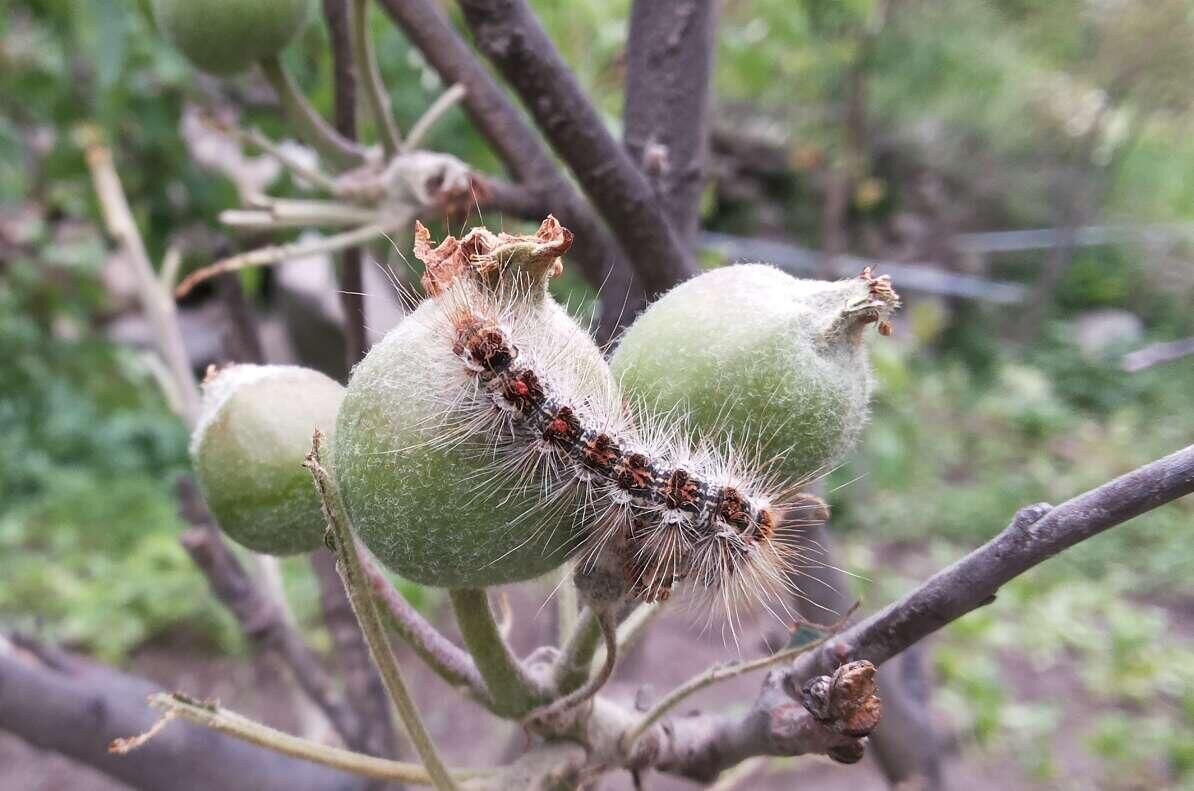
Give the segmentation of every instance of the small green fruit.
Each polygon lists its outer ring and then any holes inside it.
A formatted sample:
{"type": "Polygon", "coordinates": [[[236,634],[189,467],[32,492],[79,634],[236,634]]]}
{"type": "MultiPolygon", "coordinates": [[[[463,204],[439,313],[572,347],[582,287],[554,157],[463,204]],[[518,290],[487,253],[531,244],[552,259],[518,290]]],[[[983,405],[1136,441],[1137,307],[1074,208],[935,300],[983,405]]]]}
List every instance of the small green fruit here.
{"type": "Polygon", "coordinates": [[[801,481],[825,472],[853,447],[867,417],[872,380],[861,334],[868,322],[887,332],[886,319],[899,302],[887,278],[874,278],[867,272],[858,278],[835,282],[796,279],[768,265],[748,264],[719,268],[679,285],[648,308],[627,331],[610,363],[626,394],[651,410],[677,410],[697,434],[727,436],[739,450],[752,454],[792,481],[801,481]]]}
{"type": "Polygon", "coordinates": [[[152,0],[153,13],[159,29],[197,68],[218,75],[230,75],[243,71],[257,61],[277,54],[296,38],[312,18],[316,5],[315,0],[152,0]]]}
{"type": "MultiPolygon", "coordinates": [[[[483,452],[491,424],[478,423],[466,437],[457,435],[459,415],[452,411],[468,386],[462,363],[453,351],[449,318],[451,296],[426,300],[368,353],[354,370],[339,417],[335,450],[335,476],[355,530],[371,551],[392,570],[415,582],[448,588],[488,586],[529,579],[559,566],[578,545],[572,509],[544,507],[541,494],[524,476],[496,474],[493,457],[483,452]]],[[[550,350],[576,369],[580,378],[590,375],[609,381],[608,368],[593,341],[546,292],[545,279],[559,270],[558,255],[566,250],[571,237],[551,221],[536,237],[494,236],[478,228],[459,241],[451,238],[432,251],[421,229],[415,253],[429,266],[424,282],[429,294],[442,295],[456,277],[475,277],[481,294],[502,294],[523,333],[518,339],[523,351],[550,350]]]]}
{"type": "Polygon", "coordinates": [[[191,454],[199,483],[209,507],[224,532],[249,549],[267,554],[284,555],[305,552],[321,546],[326,525],[310,473],[302,466],[317,427],[331,433],[345,392],[342,386],[318,371],[294,366],[233,365],[220,371],[204,383],[203,410],[191,440],[191,454]]]}

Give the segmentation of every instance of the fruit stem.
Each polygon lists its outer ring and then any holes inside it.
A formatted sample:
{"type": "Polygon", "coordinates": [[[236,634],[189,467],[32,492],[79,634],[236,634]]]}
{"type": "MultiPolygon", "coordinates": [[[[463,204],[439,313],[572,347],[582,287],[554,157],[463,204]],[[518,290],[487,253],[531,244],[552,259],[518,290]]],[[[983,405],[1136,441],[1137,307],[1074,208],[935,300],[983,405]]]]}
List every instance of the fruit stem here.
{"type": "Polygon", "coordinates": [[[555,667],[553,686],[561,693],[569,693],[581,686],[589,676],[593,657],[601,640],[601,629],[599,621],[591,607],[585,607],[576,621],[575,625],[563,644],[561,654],[555,667]]]}
{"type": "Polygon", "coordinates": [[[358,166],[366,162],[363,151],[337,133],[311,105],[297,87],[289,73],[285,69],[277,55],[261,59],[259,64],[266,78],[278,96],[287,116],[296,127],[300,137],[341,168],[358,166]]]}
{"type": "Polygon", "coordinates": [[[531,712],[524,720],[524,724],[545,723],[550,727],[559,716],[588,702],[600,691],[613,675],[618,656],[617,619],[615,608],[609,607],[593,612],[593,618],[597,623],[600,636],[604,639],[605,655],[602,665],[596,674],[588,678],[582,685],[548,704],[531,712]]]}
{"type": "Polygon", "coordinates": [[[358,552],[351,524],[338,489],[322,463],[321,454],[324,434],[316,428],[311,449],[304,464],[311,472],[320,497],[337,558],[337,565],[351,605],[370,650],[371,655],[409,736],[437,791],[457,791],[457,785],[450,776],[425,726],[407,687],[389,641],[358,552]]]}
{"type": "Polygon", "coordinates": [[[521,717],[534,708],[545,696],[533,681],[501,635],[492,613],[487,592],[477,588],[451,589],[450,597],[465,644],[473,657],[489,691],[495,713],[508,718],[521,717]]]}
{"type": "Polygon", "coordinates": [[[386,92],[368,29],[368,0],[353,0],[350,13],[351,25],[351,49],[357,72],[362,82],[368,105],[373,114],[386,160],[390,159],[403,150],[403,142],[391,109],[389,97],[386,92]]]}

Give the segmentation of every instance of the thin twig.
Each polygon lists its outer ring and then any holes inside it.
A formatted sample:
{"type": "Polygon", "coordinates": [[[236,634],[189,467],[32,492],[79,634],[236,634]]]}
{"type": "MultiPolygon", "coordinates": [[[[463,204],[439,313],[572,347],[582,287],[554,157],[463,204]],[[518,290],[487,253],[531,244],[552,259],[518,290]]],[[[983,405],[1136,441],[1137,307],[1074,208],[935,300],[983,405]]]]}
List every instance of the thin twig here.
{"type": "MultiPolygon", "coordinates": [[[[647,628],[664,609],[666,602],[657,602],[636,607],[618,627],[617,638],[618,652],[620,656],[625,657],[628,652],[637,642],[645,632],[647,628]]],[[[594,657],[593,662],[599,664],[605,662],[604,647],[600,647],[594,657]]]]}
{"type": "MultiPolygon", "coordinates": [[[[274,752],[373,778],[425,785],[435,785],[435,781],[428,770],[418,764],[384,759],[366,755],[308,740],[277,730],[213,703],[198,701],[179,694],[156,693],[149,698],[150,706],[163,713],[163,721],[177,717],[245,741],[274,752]]],[[[456,769],[451,772],[459,780],[485,776],[486,772],[476,770],[456,769]]],[[[159,723],[142,737],[161,728],[159,723]]],[[[133,744],[130,749],[135,749],[140,744],[133,744]]],[[[142,739],[134,736],[133,742],[142,739]]]]}
{"type": "Polygon", "coordinates": [[[85,126],[79,134],[107,230],[128,259],[136,284],[142,308],[154,329],[154,337],[160,353],[177,386],[176,391],[184,407],[183,416],[188,425],[193,425],[199,414],[200,404],[198,387],[181,334],[174,304],[163,291],[134,220],[109,149],[103,142],[98,129],[85,126]]]}
{"type": "Polygon", "coordinates": [[[487,706],[491,705],[484,682],[471,656],[441,633],[419,613],[391,583],[375,560],[358,545],[363,571],[370,584],[375,599],[389,617],[390,623],[400,636],[430,668],[452,685],[466,688],[475,699],[487,706]]]}
{"type": "MultiPolygon", "coordinates": [[[[182,420],[190,428],[194,427],[200,408],[200,392],[184,345],[176,308],[162,282],[154,273],[140,233],[135,224],[109,150],[103,143],[97,130],[88,127],[79,131],[108,230],[125,251],[134,275],[143,308],[155,330],[154,335],[161,356],[170,374],[171,391],[182,420]]],[[[346,712],[337,708],[330,681],[290,622],[285,600],[260,593],[247,573],[239,564],[202,562],[208,557],[235,558],[222,535],[208,523],[205,534],[206,549],[191,555],[215,591],[225,592],[220,598],[238,618],[250,641],[258,637],[277,650],[292,671],[299,685],[324,712],[345,741],[352,741],[353,731],[346,712]]],[[[175,265],[163,266],[165,277],[172,279],[175,265]]],[[[196,547],[183,542],[188,551],[196,547]]]]}
{"type": "Polygon", "coordinates": [[[324,435],[317,429],[314,434],[312,448],[304,463],[311,472],[321,499],[338,558],[338,567],[351,603],[374,660],[411,741],[438,791],[454,791],[457,787],[446,769],[414,703],[388,641],[357,552],[355,540],[345,508],[335,484],[320,461],[324,435]]]}
{"type": "Polygon", "coordinates": [[[1156,366],[1175,361],[1194,354],[1194,337],[1169,342],[1155,343],[1124,355],[1121,362],[1123,370],[1133,373],[1145,370],[1156,366]]]}
{"type": "Polygon", "coordinates": [[[372,113],[386,158],[391,158],[403,149],[403,142],[391,109],[389,97],[382,79],[368,27],[369,0],[353,0],[350,13],[351,20],[352,52],[357,74],[362,84],[368,105],[372,113]]]}
{"type": "Polygon", "coordinates": [[[294,125],[302,139],[338,166],[344,168],[360,165],[366,160],[362,150],[336,132],[318,112],[307,101],[283,66],[277,55],[262,59],[260,66],[267,80],[272,86],[288,117],[294,125]]]}
{"type": "Polygon", "coordinates": [[[765,657],[750,661],[724,665],[716,665],[693,677],[671,691],[646,713],[642,719],[633,727],[629,729],[623,738],[624,748],[628,753],[639,737],[671,710],[693,694],[718,682],[793,659],[823,644],[829,638],[825,637],[798,647],[785,649],[765,657]]]}
{"type": "Polygon", "coordinates": [[[220,126],[238,137],[243,143],[253,146],[272,157],[294,175],[329,193],[334,193],[337,187],[334,179],[316,167],[312,167],[300,161],[276,144],[257,128],[243,130],[233,125],[224,126],[220,126]]]}
{"type": "Polygon", "coordinates": [[[158,278],[159,287],[158,294],[159,299],[171,293],[177,280],[183,257],[182,247],[178,243],[172,242],[168,247],[163,257],[158,278]]]}
{"type": "Polygon", "coordinates": [[[52,751],[114,779],[120,788],[183,791],[329,791],[362,791],[363,780],[338,770],[260,749],[240,740],[185,721],[175,722],[128,755],[113,755],[106,749],[111,742],[151,729],[158,718],[144,703],[160,686],[80,656],[14,635],[0,636],[0,732],[13,735],[48,755],[52,751]]]}
{"type": "Polygon", "coordinates": [[[765,767],[768,760],[765,756],[757,756],[746,760],[731,769],[725,771],[715,784],[709,787],[708,791],[731,791],[738,787],[765,767]]]}
{"type": "Polygon", "coordinates": [[[246,584],[250,578],[236,555],[220,537],[193,485],[188,480],[179,487],[185,516],[195,525],[184,532],[180,540],[184,548],[208,580],[213,593],[235,617],[251,643],[276,652],[284,659],[298,684],[323,713],[350,747],[356,747],[359,725],[356,714],[336,692],[334,682],[312,651],[279,611],[276,600],[264,595],[254,586],[246,584]]]}
{"type": "Polygon", "coordinates": [[[534,708],[543,696],[501,635],[493,616],[486,591],[482,589],[464,588],[450,590],[451,601],[463,638],[485,682],[496,713],[506,717],[521,717],[534,708]]]}
{"type": "Polygon", "coordinates": [[[303,258],[323,253],[331,253],[361,244],[378,237],[393,233],[405,227],[408,220],[404,215],[400,221],[394,218],[359,227],[351,231],[306,241],[300,241],[277,245],[271,245],[227,258],[192,272],[175,289],[175,298],[183,298],[197,285],[213,277],[229,272],[243,269],[276,264],[289,259],[303,258]]]}
{"type": "Polygon", "coordinates": [[[456,83],[438,97],[424,112],[411,128],[404,145],[404,150],[408,151],[417,149],[427,135],[448,111],[464,99],[468,91],[461,83],[456,83]]]}
{"type": "Polygon", "coordinates": [[[600,691],[613,675],[618,656],[616,615],[613,609],[608,608],[594,614],[604,641],[606,654],[601,669],[581,686],[546,705],[529,713],[523,721],[529,723],[541,722],[550,723],[561,715],[589,701],[600,691]]]}
{"type": "Polygon", "coordinates": [[[379,215],[377,211],[331,201],[314,201],[271,198],[257,201],[261,208],[223,210],[219,216],[220,221],[228,226],[261,229],[307,229],[317,227],[356,227],[376,221],[379,215]]]}

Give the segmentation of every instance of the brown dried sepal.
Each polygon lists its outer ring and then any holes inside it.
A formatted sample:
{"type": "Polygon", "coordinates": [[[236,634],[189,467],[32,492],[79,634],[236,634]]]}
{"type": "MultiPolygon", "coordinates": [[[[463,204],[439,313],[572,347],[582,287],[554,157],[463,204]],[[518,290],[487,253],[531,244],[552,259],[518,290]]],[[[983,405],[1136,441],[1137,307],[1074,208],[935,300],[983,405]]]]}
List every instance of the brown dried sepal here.
{"type": "Polygon", "coordinates": [[[870,734],[879,723],[882,712],[881,700],[878,695],[875,679],[876,668],[871,662],[863,660],[845,664],[837,669],[832,676],[825,675],[816,677],[805,684],[801,691],[801,702],[815,719],[840,734],[854,738],[861,738],[870,734]]]}
{"type": "Polygon", "coordinates": [[[426,265],[422,283],[427,294],[434,297],[442,293],[461,275],[471,276],[482,282],[489,283],[506,272],[513,270],[535,281],[542,281],[559,275],[564,267],[560,258],[569,250],[573,242],[573,234],[549,214],[534,235],[496,234],[483,227],[476,227],[460,238],[449,236],[433,247],[428,229],[416,220],[414,255],[426,265]]]}

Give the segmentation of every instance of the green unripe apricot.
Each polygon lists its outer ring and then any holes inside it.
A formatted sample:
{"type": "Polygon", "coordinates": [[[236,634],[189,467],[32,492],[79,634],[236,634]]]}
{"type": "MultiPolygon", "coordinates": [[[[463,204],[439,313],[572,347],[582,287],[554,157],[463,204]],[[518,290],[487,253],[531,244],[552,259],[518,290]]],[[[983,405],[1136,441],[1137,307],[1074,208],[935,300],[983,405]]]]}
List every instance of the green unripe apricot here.
{"type": "MultiPolygon", "coordinates": [[[[334,473],[354,527],[366,546],[389,568],[415,582],[449,588],[487,586],[529,579],[557,567],[577,545],[572,509],[544,507],[541,493],[516,476],[495,477],[492,458],[478,451],[487,444],[481,433],[462,438],[453,434],[449,405],[460,398],[464,381],[462,364],[454,353],[442,300],[426,300],[368,353],[354,370],[338,420],[334,473]]],[[[455,266],[500,260],[528,272],[528,262],[538,254],[551,272],[537,271],[534,281],[517,299],[520,326],[528,331],[517,340],[524,352],[544,344],[583,372],[609,381],[608,367],[591,339],[546,292],[544,275],[556,272],[559,259],[503,237],[476,239],[476,230],[458,244],[470,254],[455,259],[447,241],[436,252],[416,246],[416,254],[428,264],[427,289],[433,294],[461,273],[455,266]]],[[[567,248],[558,244],[552,250],[560,254],[567,248]]]]}
{"type": "Polygon", "coordinates": [[[310,551],[322,545],[325,522],[310,473],[303,465],[317,427],[331,434],[345,390],[339,383],[314,370],[293,366],[233,365],[222,370],[205,382],[201,415],[191,440],[191,455],[201,489],[209,507],[223,531],[240,544],[255,551],[277,556],[310,551]]]}
{"type": "Polygon", "coordinates": [[[653,411],[677,410],[696,434],[727,436],[739,450],[753,455],[793,482],[825,472],[853,447],[867,418],[872,379],[861,334],[868,323],[877,323],[886,332],[886,319],[899,302],[886,279],[869,276],[834,282],[796,279],[769,265],[747,264],[718,268],[679,285],[648,308],[627,331],[610,363],[614,373],[620,380],[625,394],[653,411]]]}
{"type": "Polygon", "coordinates": [[[230,75],[243,71],[257,61],[277,54],[296,38],[312,18],[316,5],[315,0],[152,0],[153,13],[159,29],[197,68],[218,75],[230,75]]]}

